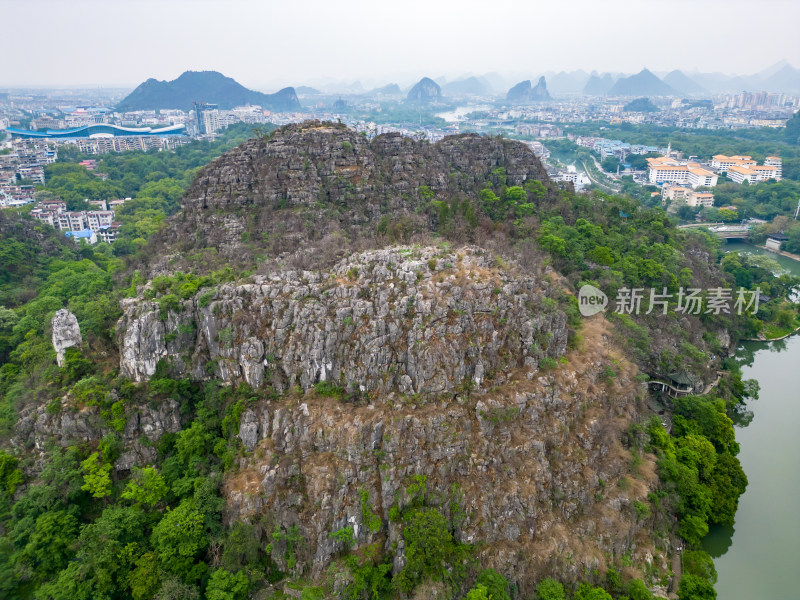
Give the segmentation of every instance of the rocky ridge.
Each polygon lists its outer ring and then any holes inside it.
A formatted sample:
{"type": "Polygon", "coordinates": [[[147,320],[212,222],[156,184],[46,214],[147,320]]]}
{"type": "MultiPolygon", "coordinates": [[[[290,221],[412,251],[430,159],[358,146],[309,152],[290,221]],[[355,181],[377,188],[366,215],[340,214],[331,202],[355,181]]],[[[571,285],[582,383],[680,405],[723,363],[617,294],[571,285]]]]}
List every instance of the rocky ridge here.
{"type": "Polygon", "coordinates": [[[179,406],[175,400],[169,399],[155,405],[145,404],[126,407],[125,424],[121,431],[114,430],[98,406],[78,407],[68,394],[61,401],[61,406],[57,412],[51,412],[47,406],[30,407],[22,413],[16,425],[12,443],[19,448],[33,448],[40,452],[44,451],[50,443],[54,442],[64,447],[84,443],[94,443],[111,433],[118,435],[124,450],[114,464],[115,471],[128,471],[135,466],[142,466],[155,463],[157,452],[155,445],[165,433],[176,433],[182,429],[179,406]]]}
{"type": "Polygon", "coordinates": [[[391,133],[370,140],[341,124],[309,121],[281,128],[267,138],[252,139],[203,167],[185,196],[181,213],[172,218],[151,249],[151,273],[180,268],[185,256],[199,253],[240,266],[252,266],[253,258],[262,255],[274,256],[331,240],[331,245],[340,248],[349,241],[373,238],[382,218],[390,229],[401,229],[408,233],[430,231],[434,218],[428,209],[432,199],[446,202],[460,198],[476,198],[482,186],[503,181],[510,186],[536,180],[548,183],[546,172],[529,147],[519,142],[468,134],[450,136],[434,144],[391,133]],[[167,260],[178,261],[165,266],[167,260]]]}

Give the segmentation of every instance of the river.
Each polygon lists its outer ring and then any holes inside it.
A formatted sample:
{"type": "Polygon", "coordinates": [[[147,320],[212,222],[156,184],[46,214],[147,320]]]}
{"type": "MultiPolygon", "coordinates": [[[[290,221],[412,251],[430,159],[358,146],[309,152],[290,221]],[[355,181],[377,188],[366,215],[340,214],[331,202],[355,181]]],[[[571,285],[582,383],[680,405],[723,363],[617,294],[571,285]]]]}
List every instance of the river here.
{"type": "MultiPolygon", "coordinates": [[[[785,340],[771,343],[746,342],[735,353],[742,367],[744,379],[758,379],[761,388],[759,400],[749,402],[747,415],[738,420],[736,436],[741,448],[739,458],[749,481],[748,489],[741,497],[734,527],[714,527],[704,541],[704,546],[714,559],[718,574],[717,591],[720,600],[790,600],[800,597],[800,515],[798,511],[800,491],[800,350],[800,333],[785,340]]],[[[731,248],[772,255],[788,271],[800,276],[800,263],[751,246],[736,244],[731,248]]]]}
{"type": "Polygon", "coordinates": [[[776,260],[783,269],[792,274],[800,277],[800,262],[784,256],[747,243],[739,242],[729,242],[725,246],[725,250],[735,251],[739,251],[743,253],[758,254],[766,255],[776,260]]]}
{"type": "Polygon", "coordinates": [[[438,113],[434,116],[440,117],[449,123],[457,122],[465,119],[468,114],[475,112],[479,112],[488,110],[492,107],[488,105],[477,105],[475,106],[459,106],[450,111],[438,113]]]}

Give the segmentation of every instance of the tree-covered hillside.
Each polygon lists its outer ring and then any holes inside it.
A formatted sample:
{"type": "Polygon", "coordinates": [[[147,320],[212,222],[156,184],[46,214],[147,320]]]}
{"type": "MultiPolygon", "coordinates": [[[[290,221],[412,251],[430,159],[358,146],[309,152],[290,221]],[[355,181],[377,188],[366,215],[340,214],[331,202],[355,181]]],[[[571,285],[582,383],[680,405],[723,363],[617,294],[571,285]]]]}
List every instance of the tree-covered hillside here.
{"type": "MultiPolygon", "coordinates": [[[[710,395],[658,400],[673,415],[671,432],[640,399],[643,380],[684,369],[703,383],[712,381],[729,347],[722,338],[747,336],[759,315],[653,313],[581,320],[574,295],[585,282],[598,286],[613,300],[625,288],[727,287],[774,280],[763,268],[725,259],[710,237],[681,231],[663,211],[642,206],[632,199],[601,194],[580,194],[542,178],[512,186],[506,169],[495,166],[481,180],[450,194],[426,184],[405,191],[397,206],[387,197],[358,199],[356,186],[331,176],[340,196],[319,194],[292,205],[287,197],[256,196],[259,204],[194,207],[196,217],[216,226],[266,209],[274,226],[266,237],[254,216],[252,231],[232,227],[225,241],[244,249],[236,261],[205,239],[166,240],[163,232],[187,227],[186,213],[175,214],[166,229],[158,224],[176,211],[193,169],[213,155],[186,148],[174,154],[108,156],[99,165],[115,193],[136,195],[121,214],[127,229],[124,251],[65,245],[50,233],[31,238],[32,221],[11,213],[0,222],[7,272],[0,328],[0,597],[24,599],[210,599],[278,598],[369,600],[399,598],[590,600],[654,598],[649,588],[665,585],[668,575],[659,564],[634,561],[635,545],[658,542],[665,557],[679,537],[688,545],[679,599],[714,598],[715,568],[698,544],[712,523],[733,523],[738,498],[746,486],[730,417],[753,390],[734,369],[710,395]],[[444,320],[456,320],[465,307],[458,286],[474,285],[497,298],[521,293],[509,274],[515,270],[542,280],[541,314],[565,313],[571,355],[539,362],[527,378],[516,371],[488,373],[484,392],[469,378],[451,395],[395,394],[388,398],[336,384],[337,373],[307,389],[222,384],[218,363],[182,377],[169,376],[173,366],[161,359],[149,380],[137,384],[121,375],[118,318],[131,303],[155,303],[154,326],[169,345],[197,336],[201,323],[179,320],[186,305],[212,318],[243,302],[240,296],[225,305],[220,296],[248,293],[280,271],[305,288],[297,300],[304,311],[319,310],[310,285],[322,281],[336,294],[365,306],[387,291],[375,286],[356,287],[371,274],[352,268],[332,274],[332,265],[358,251],[393,247],[413,262],[420,247],[440,248],[442,257],[467,246],[475,247],[492,265],[470,274],[458,260],[418,260],[410,278],[392,280],[392,290],[429,278],[452,289],[454,301],[444,320]],[[492,508],[473,512],[460,486],[436,487],[437,474],[455,459],[446,453],[466,433],[448,429],[451,419],[436,412],[471,405],[482,436],[516,444],[510,432],[522,409],[509,403],[522,387],[541,380],[550,409],[542,409],[541,424],[556,411],[554,388],[571,389],[619,457],[613,479],[581,492],[585,506],[604,506],[652,538],[592,558],[599,567],[575,569],[577,557],[558,551],[561,533],[543,532],[555,541],[542,563],[554,576],[533,577],[486,561],[493,540],[464,538],[464,519],[492,523],[492,508]],[[384,426],[408,418],[407,437],[427,428],[446,437],[441,447],[415,449],[422,470],[399,474],[382,446],[358,447],[375,466],[379,486],[399,477],[404,483],[390,503],[353,483],[359,474],[336,467],[348,452],[329,447],[331,431],[304,432],[289,416],[323,405],[338,417],[330,427],[340,428],[349,414],[364,422],[377,412],[387,411],[384,426]],[[304,505],[323,512],[334,493],[307,487],[313,475],[325,471],[357,510],[336,516],[342,526],[303,537],[310,524],[291,518],[304,505]],[[301,453],[282,453],[268,437],[248,450],[243,429],[263,426],[246,417],[258,407],[270,407],[270,422],[291,440],[308,435],[322,462],[301,453]],[[62,307],[76,315],[84,341],[68,350],[60,367],[51,343],[51,318],[62,307]],[[270,493],[290,508],[245,519],[231,518],[232,497],[245,504],[270,493]],[[569,356],[599,367],[587,388],[568,388],[569,356]],[[286,487],[248,487],[254,463],[286,487]],[[309,548],[335,543],[333,560],[320,564],[309,548]],[[640,499],[611,508],[610,500],[643,491],[640,499]],[[614,413],[614,398],[630,397],[631,406],[614,413]],[[640,376],[630,388],[614,387],[635,372],[640,376]],[[601,321],[611,334],[596,334],[601,321]]],[[[56,164],[46,191],[78,203],[92,177],[66,164],[56,164]]],[[[582,516],[558,488],[545,501],[565,531],[582,516]]],[[[572,454],[566,444],[549,444],[546,470],[557,474],[572,454]]],[[[493,457],[479,456],[484,472],[516,482],[515,463],[493,472],[493,457]]],[[[222,353],[237,353],[233,328],[213,332],[222,353]]],[[[365,313],[336,315],[342,327],[356,329],[372,318],[365,313]]],[[[589,437],[589,429],[571,433],[566,421],[553,423],[554,435],[589,437]]],[[[594,544],[603,526],[598,519],[596,536],[566,533],[577,544],[594,544]]],[[[532,564],[537,557],[508,552],[505,564],[532,564]]],[[[349,151],[337,136],[322,155],[349,151]]],[[[379,262],[375,270],[388,278],[397,265],[379,262]]],[[[419,157],[412,169],[422,176],[432,165],[419,157]]],[[[413,297],[403,302],[410,323],[417,309],[413,297]]],[[[312,169],[298,149],[298,172],[312,169]]],[[[516,357],[500,356],[497,363],[516,364],[516,357]]],[[[590,451],[574,441],[575,457],[590,451]]],[[[454,161],[451,179],[462,177],[454,161]]]]}

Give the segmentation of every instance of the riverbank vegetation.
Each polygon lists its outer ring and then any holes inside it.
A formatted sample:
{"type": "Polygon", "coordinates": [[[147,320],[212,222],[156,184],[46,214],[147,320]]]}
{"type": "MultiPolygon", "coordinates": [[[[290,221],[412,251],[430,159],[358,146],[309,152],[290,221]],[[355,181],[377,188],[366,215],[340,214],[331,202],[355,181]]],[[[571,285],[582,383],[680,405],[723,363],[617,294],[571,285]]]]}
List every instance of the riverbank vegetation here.
{"type": "Polygon", "coordinates": [[[745,319],[743,336],[749,338],[762,337],[769,340],[785,336],[800,327],[800,305],[791,300],[800,288],[800,278],[785,273],[775,259],[765,255],[751,254],[735,251],[731,251],[724,255],[721,261],[722,270],[734,276],[735,285],[759,295],[759,310],[745,319]]]}

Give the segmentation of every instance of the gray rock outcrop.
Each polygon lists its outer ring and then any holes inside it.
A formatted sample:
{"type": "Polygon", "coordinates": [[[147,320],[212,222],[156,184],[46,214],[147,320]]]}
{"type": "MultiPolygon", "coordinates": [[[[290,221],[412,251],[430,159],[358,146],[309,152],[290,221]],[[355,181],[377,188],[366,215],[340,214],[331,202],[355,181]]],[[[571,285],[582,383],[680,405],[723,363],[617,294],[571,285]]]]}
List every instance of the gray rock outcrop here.
{"type": "Polygon", "coordinates": [[[66,309],[60,309],[55,315],[52,320],[52,343],[57,355],[57,362],[60,368],[64,366],[65,356],[65,350],[70,347],[80,346],[82,342],[82,338],[79,325],[76,316],[66,309]]]}
{"type": "Polygon", "coordinates": [[[566,318],[555,302],[546,299],[555,292],[545,280],[498,266],[493,256],[485,251],[467,247],[455,252],[431,248],[395,248],[364,252],[340,262],[329,272],[280,271],[267,277],[254,277],[251,283],[230,284],[183,302],[179,310],[164,314],[157,301],[123,300],[124,314],[118,325],[121,374],[136,381],[148,380],[161,362],[173,377],[218,378],[229,383],[243,381],[256,388],[267,384],[281,392],[296,386],[306,389],[323,380],[355,393],[398,391],[405,394],[452,394],[481,386],[497,372],[519,365],[535,371],[543,357],[556,358],[564,354],[567,339],[566,318]]]}
{"type": "Polygon", "coordinates": [[[175,433],[181,430],[180,409],[179,404],[171,398],[159,403],[127,406],[124,415],[124,427],[122,431],[114,431],[99,406],[76,408],[68,394],[62,400],[60,409],[56,412],[43,405],[29,407],[21,413],[15,427],[13,445],[44,451],[52,442],[64,447],[85,443],[95,443],[111,432],[119,436],[125,449],[114,465],[117,471],[129,470],[135,465],[153,464],[156,459],[155,443],[166,433],[175,433]]]}

